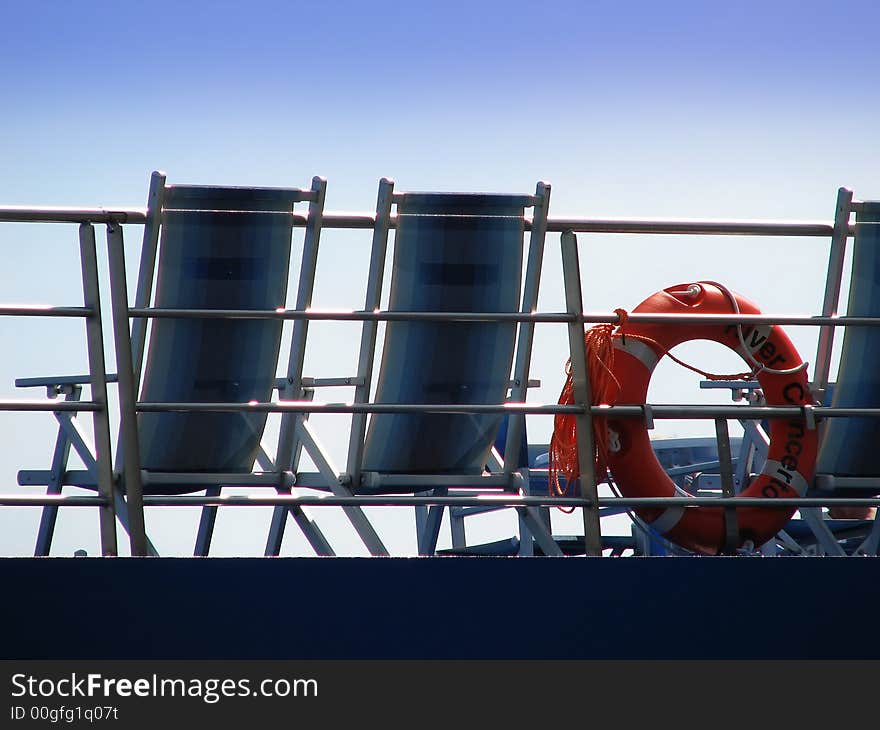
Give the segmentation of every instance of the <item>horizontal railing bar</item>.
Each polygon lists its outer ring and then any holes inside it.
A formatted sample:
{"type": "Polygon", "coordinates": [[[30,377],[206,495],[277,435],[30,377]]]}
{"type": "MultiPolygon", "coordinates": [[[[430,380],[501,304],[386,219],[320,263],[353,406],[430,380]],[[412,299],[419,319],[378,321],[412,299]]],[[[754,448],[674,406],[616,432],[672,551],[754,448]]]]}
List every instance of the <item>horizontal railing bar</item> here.
{"type": "MultiPolygon", "coordinates": [[[[317,472],[296,472],[284,471],[280,479],[277,472],[262,472],[242,474],[210,473],[160,473],[141,470],[142,483],[154,486],[210,486],[258,488],[278,488],[279,486],[326,490],[328,485],[323,475],[317,472]]],[[[361,487],[365,492],[374,493],[378,489],[401,491],[403,486],[427,489],[438,486],[447,486],[457,491],[461,489],[486,490],[500,490],[511,486],[511,478],[501,478],[501,474],[485,475],[439,475],[431,477],[424,475],[395,475],[391,482],[380,480],[361,487]]],[[[60,484],[93,490],[96,486],[96,480],[93,474],[85,470],[66,470],[60,476],[60,484]]],[[[19,486],[48,486],[56,477],[51,470],[19,470],[18,480],[19,486]]],[[[545,477],[548,470],[542,470],[545,477]]],[[[387,479],[388,475],[379,475],[387,479]]],[[[343,478],[349,475],[339,475],[343,478]]]]}
{"type": "MultiPolygon", "coordinates": [[[[176,412],[335,413],[422,413],[501,414],[513,412],[527,414],[583,414],[581,406],[569,405],[517,403],[464,405],[458,404],[324,403],[309,401],[279,401],[246,403],[208,402],[139,402],[136,409],[141,412],[176,412]]],[[[702,405],[647,405],[654,419],[695,419],[726,418],[743,419],[788,418],[798,419],[804,417],[804,408],[795,406],[724,406],[702,405]]],[[[90,412],[99,410],[102,406],[92,401],[69,401],[12,399],[0,401],[0,411],[90,412]]],[[[880,417],[880,408],[838,408],[827,406],[816,406],[811,409],[815,417],[880,417]]],[[[645,407],[638,405],[621,405],[617,406],[592,406],[589,411],[595,416],[634,418],[645,418],[645,407]]]]}
{"type": "Polygon", "coordinates": [[[127,209],[84,208],[68,207],[48,207],[0,206],[0,222],[39,222],[62,223],[120,223],[143,224],[146,220],[146,209],[141,208],[127,209]]]}
{"type": "Polygon", "coordinates": [[[94,313],[90,307],[68,306],[27,305],[0,305],[0,316],[43,317],[89,317],[94,313]]]}
{"type": "MultiPolygon", "coordinates": [[[[390,495],[341,496],[329,495],[222,495],[211,497],[196,495],[148,495],[143,497],[145,506],[267,506],[293,504],[304,506],[329,506],[396,507],[440,505],[445,506],[469,506],[492,505],[498,507],[536,507],[547,506],[578,507],[591,506],[590,499],[574,498],[503,495],[481,495],[474,497],[390,495]]],[[[849,506],[858,507],[880,506],[880,498],[832,498],[698,497],[659,497],[645,498],[603,497],[598,500],[599,506],[649,507],[690,506],[723,507],[727,506],[789,509],[795,507],[849,506]]]]}
{"type": "MultiPolygon", "coordinates": [[[[549,218],[547,222],[547,231],[552,232],[616,233],[639,234],[713,235],[789,236],[796,237],[831,237],[834,225],[819,222],[773,221],[736,220],[726,221],[702,220],[669,220],[549,218]]],[[[850,235],[854,235],[854,227],[850,226],[850,235]]]]}
{"type": "Polygon", "coordinates": [[[101,410],[103,406],[93,401],[35,400],[9,399],[0,401],[0,411],[13,411],[78,412],[92,412],[101,410]]]}
{"type": "MultiPolygon", "coordinates": [[[[130,308],[129,315],[137,318],[252,319],[328,321],[433,321],[567,323],[579,321],[585,324],[602,323],[618,324],[620,320],[618,314],[585,313],[580,316],[561,312],[534,313],[496,312],[413,312],[384,310],[376,311],[352,310],[345,311],[310,309],[306,310],[285,309],[267,310],[154,308],[130,308]]],[[[630,313],[628,319],[632,323],[697,325],[774,324],[789,326],[880,326],[880,317],[868,317],[754,314],[710,314],[630,313]]]]}
{"type": "MultiPolygon", "coordinates": [[[[144,495],[144,506],[271,506],[275,505],[392,507],[423,506],[439,505],[446,506],[540,507],[545,506],[576,507],[591,506],[590,500],[579,498],[502,495],[450,496],[374,495],[351,496],[321,495],[255,495],[220,495],[211,497],[199,495],[144,495]]],[[[781,509],[835,506],[866,507],[880,506],[880,497],[868,498],[799,497],[793,498],[737,497],[652,497],[648,498],[602,497],[598,501],[600,507],[721,507],[730,506],[746,508],[756,507],[781,509]]],[[[106,502],[101,496],[45,495],[35,496],[0,494],[0,506],[101,506],[106,502]]]]}
{"type": "MultiPolygon", "coordinates": [[[[536,414],[580,414],[585,411],[579,405],[515,403],[462,405],[458,404],[324,403],[310,401],[280,401],[241,403],[219,402],[139,402],[136,407],[139,412],[202,412],[307,413],[396,413],[400,414],[421,413],[500,414],[509,413],[536,414]]],[[[661,405],[646,405],[591,406],[589,410],[593,416],[634,418],[645,418],[647,408],[654,419],[704,419],[725,418],[758,420],[766,418],[781,418],[800,419],[805,417],[805,408],[797,406],[767,406],[661,405]]],[[[809,409],[815,417],[880,417],[880,408],[838,408],[827,406],[816,406],[809,409]]]]}
{"type": "Polygon", "coordinates": [[[410,488],[416,491],[442,486],[470,488],[502,488],[509,487],[518,475],[498,473],[483,475],[476,474],[470,475],[439,474],[435,475],[403,474],[387,474],[379,472],[366,472],[361,488],[367,490],[395,489],[410,488]]]}
{"type": "MultiPolygon", "coordinates": [[[[831,223],[813,222],[758,220],[629,219],[573,218],[552,218],[547,219],[547,231],[557,233],[568,231],[590,233],[656,234],[675,235],[728,235],[830,237],[834,227],[831,223]]],[[[329,228],[372,228],[375,224],[375,216],[370,214],[353,214],[324,213],[323,226],[329,228]]],[[[306,226],[307,217],[301,214],[294,214],[294,226],[306,226]]],[[[389,225],[396,229],[398,216],[392,214],[389,225]]],[[[531,230],[531,219],[523,218],[525,230],[531,230]]],[[[854,235],[854,227],[850,226],[849,235],[854,235]]]]}
{"type": "Polygon", "coordinates": [[[0,494],[0,506],[87,506],[91,507],[104,505],[108,502],[104,497],[96,496],[64,495],[42,495],[38,496],[18,495],[0,494]]]}
{"type": "Polygon", "coordinates": [[[135,409],[141,412],[228,412],[283,413],[287,412],[300,413],[425,413],[500,414],[512,412],[530,414],[582,413],[580,406],[566,405],[536,405],[519,403],[462,405],[458,404],[323,403],[311,401],[278,401],[272,402],[234,403],[214,402],[138,402],[135,409]]]}
{"type": "MultiPolygon", "coordinates": [[[[634,219],[576,218],[548,218],[547,223],[548,232],[560,233],[568,230],[586,233],[613,233],[677,235],[733,235],[831,237],[833,224],[820,222],[757,220],[634,219]]],[[[57,207],[0,206],[0,222],[120,223],[143,224],[146,220],[146,208],[118,209],[57,207]]],[[[360,229],[373,229],[376,221],[375,214],[363,213],[323,213],[322,222],[323,228],[360,229]]],[[[291,214],[294,227],[305,227],[309,221],[306,214],[295,212],[291,214]]],[[[531,219],[523,218],[525,230],[531,230],[531,219]]],[[[391,215],[390,224],[394,229],[397,224],[397,215],[391,215]]],[[[853,235],[854,227],[850,225],[849,234],[853,235]]]]}

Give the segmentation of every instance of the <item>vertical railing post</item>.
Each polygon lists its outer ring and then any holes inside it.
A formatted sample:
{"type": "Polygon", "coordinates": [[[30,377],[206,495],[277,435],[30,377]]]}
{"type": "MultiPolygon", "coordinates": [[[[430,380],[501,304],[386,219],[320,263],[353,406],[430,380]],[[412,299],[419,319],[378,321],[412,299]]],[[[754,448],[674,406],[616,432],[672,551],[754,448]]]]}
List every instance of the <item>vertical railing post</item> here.
{"type": "Polygon", "coordinates": [[[86,320],[86,326],[91,398],[100,408],[93,413],[93,422],[98,493],[106,502],[99,508],[100,537],[102,555],[117,556],[116,515],[111,444],[101,308],[94,227],[88,223],[82,223],[79,228],[80,250],[84,303],[91,311],[86,320]]]}
{"type": "MultiPolygon", "coordinates": [[[[735,497],[735,490],[729,432],[726,418],[715,418],[715,425],[720,477],[723,498],[735,497]]],[[[731,555],[736,554],[736,550],[739,544],[739,533],[736,507],[724,507],[724,553],[731,555]]]]}
{"type": "Polygon", "coordinates": [[[579,483],[581,496],[592,503],[583,509],[585,555],[590,556],[601,556],[601,532],[594,458],[595,451],[592,420],[590,409],[592,402],[585,350],[583,322],[579,319],[583,314],[583,303],[576,235],[569,230],[561,235],[562,259],[566,306],[567,313],[578,316],[568,324],[570,356],[574,403],[584,409],[576,418],[578,462],[580,469],[579,483]]]}
{"type": "MultiPolygon", "coordinates": [[[[312,190],[315,195],[309,206],[307,226],[305,232],[295,308],[302,311],[311,307],[322,226],[324,201],[326,194],[326,180],[316,176],[312,182],[312,190]]],[[[293,321],[293,329],[287,369],[286,383],[280,394],[281,398],[289,400],[302,398],[302,378],[309,323],[309,319],[298,319],[293,321]]],[[[296,436],[295,419],[305,417],[301,414],[285,413],[282,417],[278,445],[274,467],[280,472],[291,468],[292,458],[296,450],[295,440],[296,436]]]]}
{"type": "MultiPolygon", "coordinates": [[[[522,300],[521,313],[530,314],[536,310],[538,300],[549,209],[549,202],[551,187],[549,183],[539,182],[536,187],[536,204],[534,208],[522,300]]],[[[527,397],[535,322],[520,322],[519,325],[512,385],[510,397],[511,402],[524,402],[527,397]]],[[[524,415],[511,413],[508,417],[508,429],[505,443],[504,464],[504,473],[509,475],[516,470],[521,447],[521,442],[524,425],[524,415]]]]}
{"type": "Polygon", "coordinates": [[[134,378],[124,251],[123,233],[120,225],[114,222],[107,225],[108,260],[110,273],[112,318],[114,333],[120,407],[120,424],[125,492],[128,509],[131,553],[134,557],[147,555],[147,549],[140,468],[141,463],[139,445],[136,405],[137,394],[134,378]]]}
{"type": "MultiPolygon", "coordinates": [[[[381,302],[391,211],[394,200],[394,181],[383,177],[379,183],[376,210],[376,217],[373,233],[366,295],[364,309],[369,312],[379,309],[381,302]]],[[[368,402],[370,394],[378,327],[377,321],[365,321],[362,330],[358,362],[357,382],[353,402],[359,404],[368,402]]],[[[360,482],[363,457],[367,418],[366,414],[355,413],[352,417],[346,469],[350,477],[352,489],[357,490],[360,482]]]]}
{"type": "MultiPolygon", "coordinates": [[[[823,317],[831,317],[837,314],[847,242],[853,195],[852,191],[841,187],[838,192],[828,265],[822,313],[823,317]]],[[[830,375],[830,367],[835,329],[832,325],[820,327],[814,375],[814,388],[819,394],[827,388],[830,375]]]]}

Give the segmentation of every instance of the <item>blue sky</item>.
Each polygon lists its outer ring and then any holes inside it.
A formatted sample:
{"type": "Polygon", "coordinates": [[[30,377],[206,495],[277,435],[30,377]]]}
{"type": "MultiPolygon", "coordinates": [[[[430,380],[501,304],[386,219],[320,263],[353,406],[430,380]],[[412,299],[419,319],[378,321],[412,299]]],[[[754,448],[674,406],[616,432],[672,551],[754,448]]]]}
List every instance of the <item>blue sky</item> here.
{"type": "MultiPolygon", "coordinates": [[[[164,168],[172,183],[307,186],[313,174],[328,177],[328,210],[371,210],[379,177],[392,176],[400,189],[530,192],[540,178],[552,182],[551,215],[831,219],[837,187],[850,186],[859,198],[880,198],[876,30],[880,12],[872,2],[557,2],[545,7],[527,2],[361,3],[356,2],[20,3],[0,0],[0,95],[0,204],[143,206],[150,171],[164,168]]],[[[827,241],[583,237],[587,309],[631,308],[659,287],[702,277],[724,281],[771,312],[815,312],[820,305],[827,241]]],[[[0,232],[9,259],[0,276],[4,301],[76,302],[79,295],[73,228],[6,226],[0,232]]],[[[15,376],[83,368],[83,345],[70,324],[0,323],[0,335],[16,355],[0,365],[0,392],[11,398],[15,376]]],[[[320,305],[361,307],[367,237],[338,233],[326,236],[315,302],[320,305]]],[[[14,470],[47,460],[53,428],[35,416],[2,417],[0,424],[18,457],[2,459],[3,491],[14,490],[14,470]]],[[[564,333],[539,334],[536,368],[545,385],[533,398],[554,401],[561,383],[564,333]]],[[[344,347],[352,331],[327,324],[325,350],[309,356],[314,368],[335,374],[354,365],[344,347]]],[[[14,531],[0,515],[1,553],[20,549],[35,516],[16,511],[14,531]]],[[[555,238],[549,245],[542,308],[562,308],[555,238]]],[[[664,369],[656,400],[678,401],[694,379],[664,369]]],[[[693,346],[695,355],[724,370],[729,361],[713,350],[693,346]]],[[[806,359],[812,359],[813,333],[791,332],[806,359]]],[[[139,231],[127,234],[134,267],[139,231]]],[[[64,550],[82,537],[71,528],[64,550]]],[[[242,549],[258,551],[262,536],[242,549]]]]}

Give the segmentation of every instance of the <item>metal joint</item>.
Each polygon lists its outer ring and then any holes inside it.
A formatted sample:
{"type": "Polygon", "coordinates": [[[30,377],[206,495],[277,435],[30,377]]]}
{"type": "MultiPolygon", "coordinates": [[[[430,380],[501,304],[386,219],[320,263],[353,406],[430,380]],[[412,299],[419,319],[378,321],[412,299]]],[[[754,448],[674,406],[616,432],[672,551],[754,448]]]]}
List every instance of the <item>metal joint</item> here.
{"type": "Polygon", "coordinates": [[[653,409],[651,405],[647,404],[643,404],[641,407],[643,411],[643,419],[647,430],[653,430],[655,426],[653,414],[653,409]]]}
{"type": "Polygon", "coordinates": [[[802,407],[804,417],[808,430],[816,430],[816,417],[814,407],[812,404],[804,404],[802,407]]]}

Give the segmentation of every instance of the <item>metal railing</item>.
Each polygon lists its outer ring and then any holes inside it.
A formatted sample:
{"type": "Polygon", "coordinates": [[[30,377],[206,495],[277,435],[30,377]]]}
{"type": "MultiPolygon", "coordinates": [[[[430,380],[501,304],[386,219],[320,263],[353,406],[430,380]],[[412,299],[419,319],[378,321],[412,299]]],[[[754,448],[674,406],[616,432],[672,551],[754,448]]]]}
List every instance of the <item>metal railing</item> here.
{"type": "MultiPolygon", "coordinates": [[[[294,227],[307,227],[320,215],[319,227],[373,230],[373,244],[365,310],[337,311],[311,309],[311,290],[298,292],[297,308],[276,310],[187,310],[146,307],[140,280],[135,305],[129,307],[122,230],[124,224],[150,224],[150,209],[106,210],[102,209],[0,207],[0,222],[78,223],[84,298],[84,307],[0,306],[0,316],[85,318],[87,331],[91,401],[0,400],[0,411],[44,411],[54,413],[62,426],[76,412],[93,413],[96,455],[89,480],[97,486],[96,497],[61,495],[67,473],[51,482],[45,496],[0,495],[0,506],[44,506],[44,520],[53,520],[59,506],[99,506],[102,553],[116,555],[115,519],[124,511],[133,555],[148,554],[143,506],[273,506],[286,509],[328,506],[350,508],[373,506],[453,507],[511,507],[519,509],[529,528],[537,529],[532,509],[550,506],[582,508],[584,515],[584,553],[601,555],[600,508],[710,505],[724,507],[808,508],[826,506],[880,506],[880,499],[841,497],[808,498],[684,497],[631,498],[598,496],[592,465],[592,415],[642,419],[651,427],[655,419],[741,419],[802,418],[813,428],[817,419],[847,417],[880,417],[880,408],[670,405],[591,406],[583,342],[583,325],[619,322],[617,314],[583,312],[576,232],[606,233],[831,237],[831,247],[822,314],[814,316],[723,314],[702,315],[630,314],[632,323],[767,324],[820,327],[815,387],[827,386],[834,329],[846,326],[880,326],[880,318],[836,316],[847,237],[854,235],[848,217],[859,205],[848,190],[840,189],[834,223],[763,221],[628,220],[557,218],[547,217],[549,186],[539,185],[534,199],[535,215],[523,223],[531,238],[521,312],[398,312],[379,309],[388,232],[395,228],[393,183],[382,180],[375,214],[293,213],[294,227]],[[357,442],[362,445],[367,413],[433,413],[574,415],[578,418],[580,463],[587,464],[579,497],[538,497],[525,494],[395,495],[359,494],[333,489],[330,495],[304,495],[288,493],[293,486],[315,487],[320,479],[279,468],[266,475],[205,475],[204,483],[240,484],[275,487],[277,495],[228,496],[215,491],[204,496],[143,496],[141,485],[160,476],[140,472],[136,413],[167,411],[279,413],[287,417],[316,413],[353,414],[348,471],[336,470],[327,458],[318,464],[320,477],[330,484],[360,486],[357,442]],[[145,322],[151,318],[274,319],[306,324],[311,321],[363,322],[359,373],[346,381],[357,387],[354,402],[338,403],[280,398],[271,402],[143,403],[136,398],[146,325],[130,328],[130,320],[145,322]],[[509,402],[483,405],[374,403],[369,398],[377,324],[392,321],[516,322],[521,326],[509,402]],[[533,329],[536,323],[567,324],[576,405],[537,405],[526,402],[533,329]],[[561,233],[566,312],[535,312],[544,236],[548,231],[561,233]],[[106,374],[93,224],[106,224],[117,376],[106,374]],[[121,419],[121,468],[113,473],[106,383],[118,381],[121,419]]],[[[470,477],[470,481],[514,490],[523,484],[515,463],[523,420],[514,418],[510,426],[500,479],[470,477]]],[[[292,381],[301,386],[305,331],[300,328],[291,355],[292,381]]],[[[282,422],[283,439],[309,442],[311,434],[302,419],[282,422]]],[[[304,251],[313,285],[317,240],[304,251]]],[[[47,384],[39,378],[23,379],[25,385],[47,384]]],[[[381,554],[381,542],[376,538],[370,552],[381,554]]],[[[463,483],[447,477],[432,484],[463,483]]],[[[544,533],[542,548],[553,553],[544,533]]],[[[154,175],[151,202],[159,184],[154,175]]]]}

